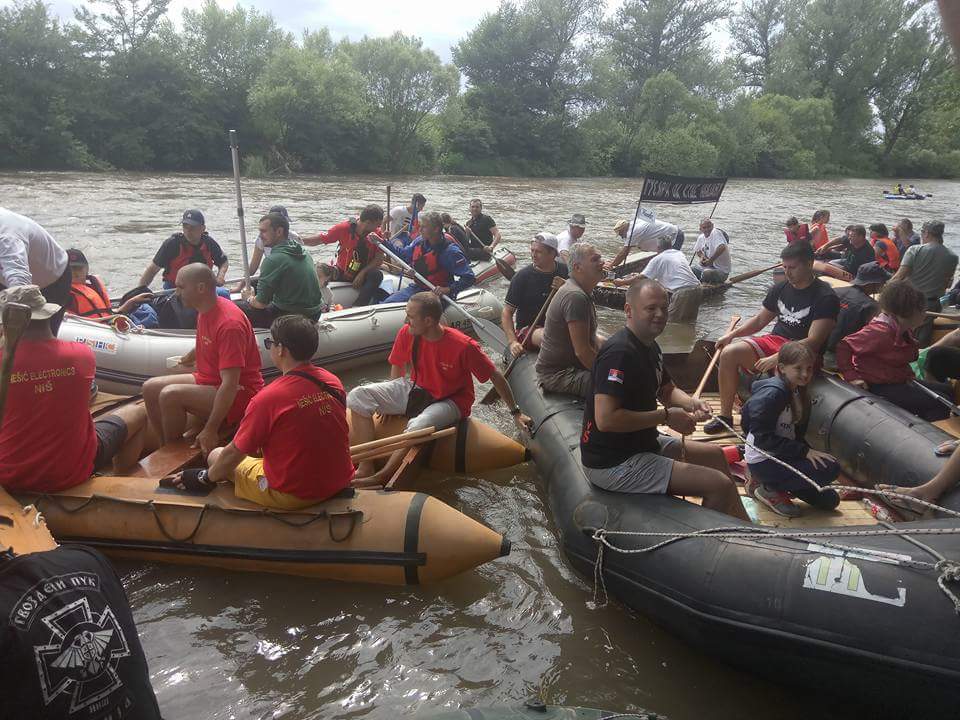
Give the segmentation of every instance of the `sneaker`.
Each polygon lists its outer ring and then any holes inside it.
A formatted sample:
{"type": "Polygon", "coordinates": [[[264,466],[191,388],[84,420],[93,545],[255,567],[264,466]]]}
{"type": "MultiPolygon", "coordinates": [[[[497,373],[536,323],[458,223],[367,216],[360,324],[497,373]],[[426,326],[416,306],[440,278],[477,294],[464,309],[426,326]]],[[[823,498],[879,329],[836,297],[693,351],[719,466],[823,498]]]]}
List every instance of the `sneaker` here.
{"type": "Polygon", "coordinates": [[[754,490],[753,497],[774,512],[782,516],[790,518],[795,518],[802,515],[802,510],[792,502],[789,494],[770,490],[759,484],[754,490]]]}
{"type": "Polygon", "coordinates": [[[744,484],[744,488],[745,494],[749,497],[756,499],[755,494],[756,491],[760,486],[759,482],[752,477],[748,476],[745,480],[744,484]]]}
{"type": "Polygon", "coordinates": [[[733,417],[721,416],[718,415],[716,418],[712,419],[704,425],[703,432],[707,434],[718,434],[726,432],[730,431],[720,422],[721,420],[731,427],[733,427],[733,417]]]}

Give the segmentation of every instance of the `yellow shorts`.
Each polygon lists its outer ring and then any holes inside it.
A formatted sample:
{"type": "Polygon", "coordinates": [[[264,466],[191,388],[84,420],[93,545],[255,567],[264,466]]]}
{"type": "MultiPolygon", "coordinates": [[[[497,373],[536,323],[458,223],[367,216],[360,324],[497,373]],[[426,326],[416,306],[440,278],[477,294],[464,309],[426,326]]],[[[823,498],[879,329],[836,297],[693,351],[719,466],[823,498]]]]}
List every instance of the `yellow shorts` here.
{"type": "Polygon", "coordinates": [[[247,457],[238,464],[234,471],[233,478],[236,496],[266,507],[285,510],[293,510],[302,509],[317,504],[319,500],[304,500],[293,495],[272,489],[268,485],[264,473],[263,458],[247,457]]]}

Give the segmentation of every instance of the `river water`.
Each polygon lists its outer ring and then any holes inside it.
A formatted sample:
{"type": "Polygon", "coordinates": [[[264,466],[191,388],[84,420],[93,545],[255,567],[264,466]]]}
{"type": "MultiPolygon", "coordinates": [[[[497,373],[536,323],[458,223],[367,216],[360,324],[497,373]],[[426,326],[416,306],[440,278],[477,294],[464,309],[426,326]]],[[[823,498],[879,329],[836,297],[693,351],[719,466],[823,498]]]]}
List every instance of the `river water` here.
{"type": "MultiPolygon", "coordinates": [[[[674,718],[849,717],[821,692],[801,693],[729,668],[689,647],[614,602],[602,609],[591,608],[591,581],[572,572],[559,550],[557,536],[532,464],[473,478],[424,476],[419,487],[511,538],[512,554],[441,585],[408,589],[327,583],[279,576],[258,576],[184,567],[119,563],[149,661],[155,688],[166,720],[197,718],[394,718],[425,709],[517,702],[536,695],[550,702],[627,710],[644,707],[674,718]]],[[[240,276],[240,245],[232,177],[215,175],[0,173],[0,205],[36,218],[66,247],[79,247],[116,295],[133,286],[162,240],[177,229],[182,211],[192,206],[204,211],[209,232],[220,242],[240,276]]],[[[286,204],[297,231],[310,233],[336,223],[369,202],[384,203],[388,181],[396,204],[418,191],[428,196],[427,210],[445,210],[464,220],[469,199],[478,196],[524,263],[528,239],[541,228],[559,233],[571,213],[583,212],[589,221],[586,236],[611,257],[619,244],[611,229],[617,220],[633,216],[640,182],[618,179],[301,177],[243,181],[249,243],[258,218],[271,204],[286,204]]],[[[883,201],[881,180],[803,181],[731,180],[713,217],[731,235],[734,274],[773,264],[783,243],[782,221],[792,213],[806,220],[817,207],[832,210],[831,235],[849,223],[894,222],[905,214],[915,223],[937,218],[947,223],[947,245],[960,250],[960,182],[925,181],[920,186],[934,196],[922,202],[883,201]]],[[[716,335],[735,311],[747,317],[755,310],[770,279],[761,277],[739,285],[702,307],[696,333],[716,335]]],[[[657,215],[685,227],[689,254],[700,218],[711,206],[663,206],[657,215]]],[[[510,433],[509,418],[494,406],[475,410],[480,418],[510,433]]],[[[347,385],[384,376],[382,368],[364,368],[345,375],[347,385]]],[[[613,331],[623,319],[604,310],[601,324],[613,331]]],[[[504,283],[490,288],[502,296],[504,283]]]]}

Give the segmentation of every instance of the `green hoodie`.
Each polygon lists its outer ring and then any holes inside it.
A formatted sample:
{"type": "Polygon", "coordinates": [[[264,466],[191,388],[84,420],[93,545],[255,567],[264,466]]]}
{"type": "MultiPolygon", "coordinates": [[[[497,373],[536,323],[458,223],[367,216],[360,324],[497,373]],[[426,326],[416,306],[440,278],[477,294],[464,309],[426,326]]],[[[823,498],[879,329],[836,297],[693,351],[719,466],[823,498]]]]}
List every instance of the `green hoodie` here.
{"type": "Polygon", "coordinates": [[[322,297],[318,279],[311,257],[299,243],[289,239],[283,243],[273,247],[272,252],[263,261],[257,288],[256,300],[265,305],[272,304],[282,311],[292,314],[301,314],[311,319],[315,319],[320,315],[322,308],[322,297]]]}

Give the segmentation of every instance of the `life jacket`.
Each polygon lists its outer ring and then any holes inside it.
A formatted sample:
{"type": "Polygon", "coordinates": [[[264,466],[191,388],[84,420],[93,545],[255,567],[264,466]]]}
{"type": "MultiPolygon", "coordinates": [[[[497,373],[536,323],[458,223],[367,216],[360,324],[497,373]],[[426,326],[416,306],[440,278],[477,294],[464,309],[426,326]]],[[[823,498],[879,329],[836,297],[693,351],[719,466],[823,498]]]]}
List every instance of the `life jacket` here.
{"type": "Polygon", "coordinates": [[[809,236],[808,240],[813,245],[814,249],[818,249],[824,245],[829,241],[829,237],[826,224],[824,223],[811,223],[809,230],[809,236]],[[819,232],[817,239],[815,241],[814,235],[819,232]]]}
{"type": "Polygon", "coordinates": [[[88,275],[86,282],[82,283],[75,282],[70,285],[71,300],[70,311],[78,316],[90,318],[102,318],[114,314],[111,305],[108,293],[100,279],[92,275],[88,275]]]}
{"type": "Polygon", "coordinates": [[[894,241],[886,237],[880,238],[872,238],[871,241],[874,247],[876,258],[879,265],[884,268],[892,272],[896,272],[900,266],[900,253],[894,241]],[[886,258],[881,257],[881,252],[886,252],[886,258]]]}
{"type": "Polygon", "coordinates": [[[784,232],[789,244],[797,241],[810,241],[810,233],[809,226],[805,223],[799,225],[796,234],[785,228],[784,232]]]}
{"type": "Polygon", "coordinates": [[[194,263],[203,263],[212,268],[214,264],[213,256],[205,233],[198,246],[193,246],[183,233],[176,233],[174,237],[178,237],[180,250],[178,255],[171,261],[169,267],[165,268],[162,279],[167,282],[174,283],[179,270],[186,265],[194,263]]]}
{"type": "Polygon", "coordinates": [[[360,238],[357,229],[357,220],[353,218],[350,222],[350,237],[355,240],[354,246],[352,250],[349,254],[345,253],[338,259],[343,280],[348,281],[352,281],[363,267],[368,263],[370,254],[368,245],[366,240],[360,238]]]}
{"type": "Polygon", "coordinates": [[[444,245],[437,249],[432,248],[429,243],[425,240],[415,246],[412,255],[412,267],[432,284],[438,287],[445,287],[451,284],[453,277],[440,263],[440,255],[446,248],[448,243],[453,242],[449,235],[444,234],[444,245]]]}

